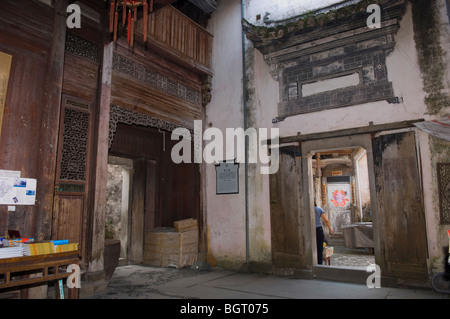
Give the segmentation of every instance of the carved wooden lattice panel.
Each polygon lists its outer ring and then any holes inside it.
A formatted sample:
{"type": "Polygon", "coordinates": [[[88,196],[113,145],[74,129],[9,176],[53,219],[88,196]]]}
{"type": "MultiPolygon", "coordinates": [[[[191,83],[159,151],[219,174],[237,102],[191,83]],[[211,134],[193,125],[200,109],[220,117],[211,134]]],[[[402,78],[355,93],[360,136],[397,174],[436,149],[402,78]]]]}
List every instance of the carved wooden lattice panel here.
{"type": "Polygon", "coordinates": [[[78,181],[86,181],[86,169],[89,133],[89,104],[72,98],[66,97],[64,100],[65,106],[64,110],[63,127],[62,147],[61,152],[60,173],[59,180],[78,181]]]}
{"type": "Polygon", "coordinates": [[[201,99],[200,92],[183,84],[171,79],[168,77],[155,71],[150,68],[127,57],[114,53],[112,69],[116,71],[128,75],[135,79],[143,82],[164,92],[185,100],[196,105],[201,105],[201,99]]]}
{"type": "MultiPolygon", "coordinates": [[[[109,140],[108,144],[109,148],[111,147],[117,127],[117,123],[122,123],[130,125],[137,125],[156,128],[164,130],[171,132],[180,126],[175,124],[167,121],[134,111],[114,105],[111,105],[110,111],[109,134],[109,140]]],[[[190,136],[185,136],[185,138],[190,138],[190,136]]],[[[192,135],[194,133],[190,130],[192,135]]]]}
{"type": "Polygon", "coordinates": [[[66,35],[66,43],[65,50],[75,55],[82,57],[91,61],[98,64],[99,60],[99,46],[94,43],[79,37],[69,32],[66,35]]]}
{"type": "Polygon", "coordinates": [[[439,190],[440,208],[441,224],[450,224],[450,163],[437,163],[438,184],[439,190]]]}

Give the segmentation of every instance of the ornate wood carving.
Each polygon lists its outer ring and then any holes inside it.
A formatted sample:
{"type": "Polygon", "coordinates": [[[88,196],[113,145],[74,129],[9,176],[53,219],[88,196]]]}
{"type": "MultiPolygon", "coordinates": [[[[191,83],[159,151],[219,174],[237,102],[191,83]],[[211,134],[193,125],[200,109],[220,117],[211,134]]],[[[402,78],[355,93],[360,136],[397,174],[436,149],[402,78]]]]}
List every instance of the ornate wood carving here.
{"type": "Polygon", "coordinates": [[[200,105],[201,101],[200,92],[175,81],[159,73],[144,65],[126,57],[118,54],[114,54],[113,59],[113,70],[117,71],[132,77],[137,80],[144,82],[160,90],[185,100],[196,105],[200,105]]]}
{"type": "Polygon", "coordinates": [[[68,32],[66,35],[66,43],[65,50],[73,54],[87,59],[97,64],[99,63],[99,46],[94,43],[79,37],[75,35],[68,32]]]}
{"type": "Polygon", "coordinates": [[[59,179],[66,181],[86,181],[87,155],[88,151],[90,106],[88,102],[72,97],[64,96],[63,101],[64,109],[63,122],[61,155],[60,166],[59,179]]]}
{"type": "Polygon", "coordinates": [[[122,123],[130,125],[137,125],[156,128],[164,130],[171,132],[180,126],[158,118],[157,118],[141,113],[123,108],[115,105],[111,105],[110,116],[109,141],[109,147],[111,147],[117,127],[117,123],[122,123]]]}

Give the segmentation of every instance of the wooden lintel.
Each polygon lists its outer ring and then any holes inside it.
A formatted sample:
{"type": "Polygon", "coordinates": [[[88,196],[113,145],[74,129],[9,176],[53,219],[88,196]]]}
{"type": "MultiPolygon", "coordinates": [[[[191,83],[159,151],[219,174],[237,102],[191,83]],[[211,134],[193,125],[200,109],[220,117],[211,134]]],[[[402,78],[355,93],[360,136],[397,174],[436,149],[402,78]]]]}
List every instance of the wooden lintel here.
{"type": "Polygon", "coordinates": [[[415,123],[422,122],[425,120],[423,119],[414,120],[406,121],[384,124],[375,125],[371,125],[349,129],[343,129],[339,130],[316,133],[306,134],[299,134],[295,136],[283,137],[280,138],[280,144],[290,143],[295,142],[302,142],[306,141],[324,139],[329,138],[363,134],[368,134],[391,130],[413,127],[415,123]]]}

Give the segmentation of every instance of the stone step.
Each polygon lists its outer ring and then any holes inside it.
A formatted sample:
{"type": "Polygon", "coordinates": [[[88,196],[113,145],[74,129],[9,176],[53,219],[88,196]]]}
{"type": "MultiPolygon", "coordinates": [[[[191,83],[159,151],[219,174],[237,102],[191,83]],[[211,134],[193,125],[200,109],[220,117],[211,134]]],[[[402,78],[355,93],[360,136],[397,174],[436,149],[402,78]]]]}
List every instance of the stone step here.
{"type": "Polygon", "coordinates": [[[346,266],[332,267],[324,265],[314,265],[312,273],[314,278],[316,279],[336,281],[352,283],[361,284],[366,284],[368,276],[371,274],[366,272],[366,267],[358,267],[346,266]]]}

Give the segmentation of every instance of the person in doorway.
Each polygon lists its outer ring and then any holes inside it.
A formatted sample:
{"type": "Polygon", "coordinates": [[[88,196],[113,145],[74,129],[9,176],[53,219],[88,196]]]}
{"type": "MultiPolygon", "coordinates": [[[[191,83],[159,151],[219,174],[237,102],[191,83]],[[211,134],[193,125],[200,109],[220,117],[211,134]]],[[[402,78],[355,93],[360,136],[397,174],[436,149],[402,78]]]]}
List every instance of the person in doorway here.
{"type": "Polygon", "coordinates": [[[323,245],[325,237],[324,234],[322,225],[322,221],[328,228],[330,232],[330,234],[334,234],[334,231],[331,226],[330,222],[325,214],[325,212],[321,207],[317,206],[316,202],[314,200],[315,212],[316,235],[318,264],[322,264],[323,260],[323,245]]]}

